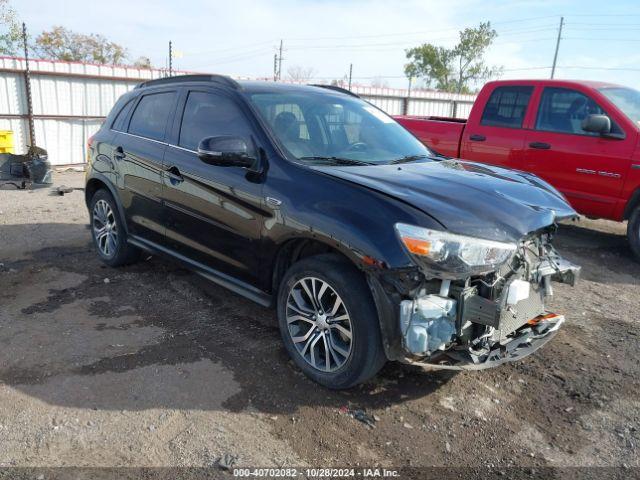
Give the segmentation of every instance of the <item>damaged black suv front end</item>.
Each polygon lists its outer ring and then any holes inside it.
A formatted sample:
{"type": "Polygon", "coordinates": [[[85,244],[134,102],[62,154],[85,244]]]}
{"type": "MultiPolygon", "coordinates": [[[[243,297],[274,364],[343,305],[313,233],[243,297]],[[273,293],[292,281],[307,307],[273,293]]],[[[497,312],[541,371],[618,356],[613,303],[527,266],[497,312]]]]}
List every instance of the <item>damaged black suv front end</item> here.
{"type": "Polygon", "coordinates": [[[400,301],[399,326],[404,354],[403,361],[435,369],[483,369],[525,357],[539,348],[553,337],[564,320],[563,316],[547,311],[544,301],[553,294],[552,281],[573,285],[579,277],[580,268],[561,257],[550,243],[556,227],[552,225],[529,235],[518,242],[496,242],[401,224],[396,224],[398,236],[420,271],[419,278],[411,292],[400,301]]]}

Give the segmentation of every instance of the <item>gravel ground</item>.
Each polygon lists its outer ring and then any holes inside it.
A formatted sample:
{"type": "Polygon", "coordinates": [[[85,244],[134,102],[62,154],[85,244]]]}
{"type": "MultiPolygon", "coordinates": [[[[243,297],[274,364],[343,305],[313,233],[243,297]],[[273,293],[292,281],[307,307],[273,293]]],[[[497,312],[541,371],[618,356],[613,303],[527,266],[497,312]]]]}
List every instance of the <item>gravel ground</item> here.
{"type": "MultiPolygon", "coordinates": [[[[566,325],[549,345],[521,362],[481,372],[430,373],[391,363],[372,382],[350,391],[332,392],[311,383],[293,367],[280,343],[274,312],[256,305],[162,259],[152,258],[122,269],[105,268],[92,251],[82,190],[55,197],[46,190],[0,192],[0,466],[74,466],[97,467],[140,466],[214,466],[224,455],[232,455],[237,466],[389,467],[460,466],[487,469],[563,467],[638,467],[640,433],[639,362],[640,265],[634,262],[625,241],[623,224],[588,220],[561,226],[556,245],[568,259],[583,266],[583,278],[576,288],[557,284],[550,308],[567,316],[566,325]],[[373,428],[355,419],[349,412],[362,409],[375,420],[373,428]]],[[[82,187],[82,173],[58,173],[55,184],[82,187]]]]}

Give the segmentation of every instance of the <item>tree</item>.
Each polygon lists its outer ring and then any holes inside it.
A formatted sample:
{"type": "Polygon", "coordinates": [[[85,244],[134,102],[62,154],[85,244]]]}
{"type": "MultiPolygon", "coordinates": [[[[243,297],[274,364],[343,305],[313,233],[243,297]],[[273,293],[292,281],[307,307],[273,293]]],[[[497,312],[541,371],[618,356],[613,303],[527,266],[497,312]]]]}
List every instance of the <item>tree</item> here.
{"type": "Polygon", "coordinates": [[[0,0],[0,55],[16,56],[19,52],[22,44],[21,38],[22,36],[21,27],[16,12],[11,6],[8,0],[0,0]]]}
{"type": "Polygon", "coordinates": [[[150,58],[145,56],[139,56],[138,59],[133,62],[132,66],[139,68],[149,69],[153,68],[152,65],[150,58]]]}
{"type": "Polygon", "coordinates": [[[81,34],[67,29],[61,26],[56,26],[50,31],[44,31],[36,38],[35,49],[38,56],[49,59],[58,60],[88,62],[106,64],[122,64],[127,58],[127,50],[123,47],[98,34],[81,34]]]}
{"type": "Polygon", "coordinates": [[[460,32],[460,41],[451,49],[427,43],[406,51],[406,57],[410,62],[405,65],[405,75],[410,78],[417,77],[422,77],[428,87],[434,84],[437,89],[450,92],[465,93],[470,93],[472,89],[471,85],[483,80],[500,75],[503,67],[490,67],[486,65],[483,58],[486,51],[493,42],[497,36],[497,32],[492,28],[490,22],[482,23],[476,28],[467,28],[460,32]]]}
{"type": "Polygon", "coordinates": [[[389,84],[388,81],[381,77],[374,77],[371,81],[371,87],[376,88],[389,88],[389,84]]]}
{"type": "Polygon", "coordinates": [[[305,68],[297,65],[290,67],[287,71],[288,79],[295,82],[305,83],[312,79],[315,74],[315,70],[312,68],[305,68]]]}

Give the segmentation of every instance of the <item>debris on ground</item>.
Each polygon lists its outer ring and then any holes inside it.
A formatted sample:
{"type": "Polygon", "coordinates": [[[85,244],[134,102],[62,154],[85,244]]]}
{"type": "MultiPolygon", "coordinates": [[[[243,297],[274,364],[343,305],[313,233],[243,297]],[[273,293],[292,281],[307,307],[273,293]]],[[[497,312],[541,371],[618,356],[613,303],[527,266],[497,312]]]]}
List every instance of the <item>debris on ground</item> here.
{"type": "Polygon", "coordinates": [[[54,189],[54,190],[58,195],[62,196],[66,194],[66,193],[70,193],[74,191],[74,188],[72,187],[68,187],[64,185],[61,185],[54,189]]]}
{"type": "Polygon", "coordinates": [[[226,453],[218,460],[218,465],[221,469],[226,470],[231,470],[236,463],[237,463],[238,455],[237,455],[226,453]]]}
{"type": "Polygon", "coordinates": [[[339,410],[340,414],[345,414],[365,424],[370,428],[375,428],[375,423],[380,418],[367,414],[363,409],[351,409],[346,406],[342,406],[339,410]]]}

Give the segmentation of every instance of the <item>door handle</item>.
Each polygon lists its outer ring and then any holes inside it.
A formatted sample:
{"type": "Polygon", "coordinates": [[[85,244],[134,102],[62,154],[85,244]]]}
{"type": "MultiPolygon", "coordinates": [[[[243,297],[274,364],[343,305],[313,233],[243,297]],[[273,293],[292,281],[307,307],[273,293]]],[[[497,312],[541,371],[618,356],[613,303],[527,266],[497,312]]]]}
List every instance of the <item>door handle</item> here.
{"type": "Polygon", "coordinates": [[[468,138],[472,141],[475,141],[482,142],[486,140],[486,136],[478,134],[473,134],[468,138]]]}
{"type": "Polygon", "coordinates": [[[116,147],[114,152],[113,154],[113,158],[116,160],[120,160],[124,159],[126,155],[124,152],[123,148],[121,146],[117,146],[119,147],[116,147]]]}
{"type": "Polygon", "coordinates": [[[171,166],[166,169],[165,170],[165,175],[168,177],[172,184],[175,184],[180,183],[185,180],[184,179],[184,178],[177,167],[175,166],[171,166]]]}
{"type": "Polygon", "coordinates": [[[551,147],[551,145],[547,143],[541,142],[533,142],[529,144],[529,147],[537,149],[550,149],[551,147]]]}

